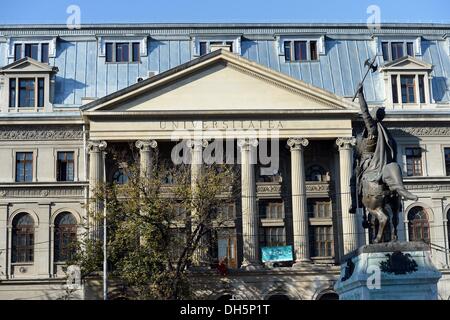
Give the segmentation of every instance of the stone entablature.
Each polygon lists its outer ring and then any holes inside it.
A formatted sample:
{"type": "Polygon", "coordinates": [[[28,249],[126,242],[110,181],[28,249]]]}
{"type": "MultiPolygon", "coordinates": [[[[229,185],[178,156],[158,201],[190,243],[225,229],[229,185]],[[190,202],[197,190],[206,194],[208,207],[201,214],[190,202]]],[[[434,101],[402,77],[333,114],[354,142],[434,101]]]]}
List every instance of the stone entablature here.
{"type": "Polygon", "coordinates": [[[70,183],[65,182],[63,183],[47,183],[25,184],[0,184],[0,199],[23,198],[79,198],[84,196],[86,188],[89,184],[80,182],[70,183]]]}

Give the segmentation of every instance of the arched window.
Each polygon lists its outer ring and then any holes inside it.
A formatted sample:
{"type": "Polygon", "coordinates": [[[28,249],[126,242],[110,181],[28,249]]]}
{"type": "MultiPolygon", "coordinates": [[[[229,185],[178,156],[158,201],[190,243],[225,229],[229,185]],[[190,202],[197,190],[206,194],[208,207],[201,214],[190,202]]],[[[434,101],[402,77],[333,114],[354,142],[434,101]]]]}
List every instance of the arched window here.
{"type": "Polygon", "coordinates": [[[129,179],[128,175],[126,174],[124,169],[120,168],[114,173],[113,177],[113,181],[118,184],[121,185],[123,185],[127,183],[129,179]]]}
{"type": "Polygon", "coordinates": [[[55,220],[54,227],[54,258],[55,262],[61,262],[69,260],[73,255],[75,251],[76,247],[75,248],[77,237],[77,222],[74,216],[69,212],[63,212],[58,215],[55,220]]]}
{"type": "Polygon", "coordinates": [[[408,212],[409,240],[412,241],[422,241],[430,244],[430,230],[427,213],[423,207],[418,206],[413,208],[408,212]]]}
{"type": "Polygon", "coordinates": [[[21,262],[29,263],[34,261],[34,221],[30,214],[26,213],[19,213],[14,219],[12,225],[12,262],[15,263],[23,263],[21,262]]]}

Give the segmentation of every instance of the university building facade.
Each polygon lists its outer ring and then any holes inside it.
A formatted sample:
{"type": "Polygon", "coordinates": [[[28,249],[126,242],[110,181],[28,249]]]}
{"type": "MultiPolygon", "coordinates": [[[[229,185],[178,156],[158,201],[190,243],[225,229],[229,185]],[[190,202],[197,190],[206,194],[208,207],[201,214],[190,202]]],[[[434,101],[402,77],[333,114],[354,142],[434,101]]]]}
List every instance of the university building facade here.
{"type": "MultiPolygon", "coordinates": [[[[209,299],[336,299],[333,286],[339,275],[342,256],[368,242],[367,231],[362,228],[362,215],[349,214],[355,138],[363,127],[358,104],[351,99],[365,71],[364,61],[377,56],[378,70],[367,77],[364,89],[370,107],[383,105],[386,109],[385,125],[390,129],[398,144],[398,161],[402,167],[406,188],[419,197],[418,201],[403,201],[397,232],[401,241],[424,241],[430,245],[433,261],[443,275],[438,285],[440,299],[450,299],[450,89],[450,26],[426,24],[385,24],[379,29],[369,29],[364,24],[151,24],[109,25],[84,25],[78,30],[56,25],[0,25],[0,255],[0,299],[58,299],[64,295],[65,276],[64,269],[70,242],[80,236],[92,187],[99,181],[127,183],[124,168],[107,158],[114,151],[133,147],[143,168],[150,163],[156,149],[160,156],[170,159],[176,136],[188,139],[191,153],[199,158],[216,141],[222,141],[240,168],[241,197],[224,209],[232,219],[214,246],[216,260],[227,258],[229,275],[223,278],[214,269],[198,272],[197,297],[209,299]],[[293,246],[293,262],[279,264],[261,263],[261,247],[293,246]],[[252,161],[254,153],[261,154],[266,139],[270,153],[280,155],[270,162],[252,161]]],[[[97,281],[85,282],[77,297],[84,299],[101,298],[97,281]]],[[[119,297],[112,287],[111,297],[119,297]]]]}

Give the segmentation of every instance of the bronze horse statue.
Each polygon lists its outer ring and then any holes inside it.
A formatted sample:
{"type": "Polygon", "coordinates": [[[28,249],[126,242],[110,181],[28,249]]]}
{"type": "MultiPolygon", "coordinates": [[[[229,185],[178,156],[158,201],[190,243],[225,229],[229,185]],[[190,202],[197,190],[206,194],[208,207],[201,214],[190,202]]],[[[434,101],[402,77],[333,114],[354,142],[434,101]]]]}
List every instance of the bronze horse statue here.
{"type": "MultiPolygon", "coordinates": [[[[361,203],[369,213],[370,219],[365,217],[364,228],[371,227],[371,238],[373,243],[387,242],[397,240],[398,213],[401,206],[401,198],[417,201],[417,197],[406,190],[403,184],[401,169],[397,162],[397,149],[395,141],[382,123],[385,116],[384,108],[377,107],[369,111],[363,92],[363,86],[361,82],[355,97],[358,97],[365,128],[362,134],[357,137],[353,175],[351,180],[352,194],[352,206],[349,213],[356,213],[357,204],[361,203]],[[390,227],[387,233],[386,226],[390,227]]],[[[373,67],[373,62],[369,69],[373,67]]]]}

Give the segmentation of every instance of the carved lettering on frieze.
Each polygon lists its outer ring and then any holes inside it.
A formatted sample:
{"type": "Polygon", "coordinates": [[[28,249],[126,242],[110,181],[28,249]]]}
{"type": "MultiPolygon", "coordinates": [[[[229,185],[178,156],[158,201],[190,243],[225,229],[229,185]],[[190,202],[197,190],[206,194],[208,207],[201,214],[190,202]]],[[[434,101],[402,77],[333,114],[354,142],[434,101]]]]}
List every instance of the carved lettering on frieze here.
{"type": "Polygon", "coordinates": [[[416,136],[450,136],[450,127],[422,127],[417,126],[413,127],[392,127],[388,129],[392,130],[393,134],[397,136],[405,136],[409,135],[416,136]]]}

